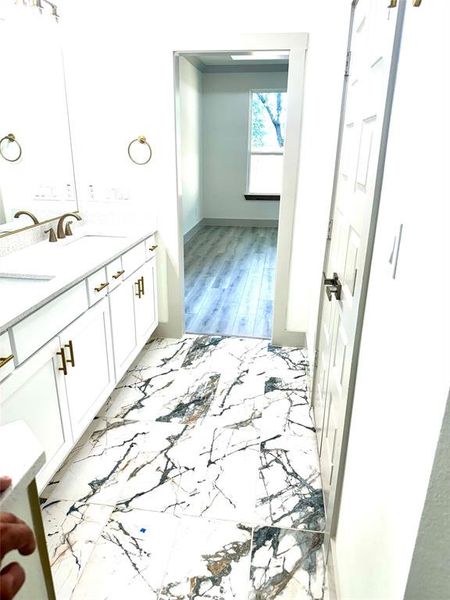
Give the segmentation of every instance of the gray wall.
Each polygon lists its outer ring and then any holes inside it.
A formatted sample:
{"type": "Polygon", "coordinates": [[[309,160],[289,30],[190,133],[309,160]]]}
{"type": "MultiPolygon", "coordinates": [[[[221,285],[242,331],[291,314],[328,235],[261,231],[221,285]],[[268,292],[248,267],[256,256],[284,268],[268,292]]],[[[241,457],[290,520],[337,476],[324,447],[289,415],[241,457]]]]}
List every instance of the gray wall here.
{"type": "Polygon", "coordinates": [[[261,219],[278,219],[279,202],[255,201],[246,201],[243,195],[246,191],[249,120],[249,92],[253,89],[287,89],[287,72],[261,72],[257,73],[203,73],[203,198],[204,216],[208,218],[261,219]]]}
{"type": "Polygon", "coordinates": [[[450,418],[449,395],[428,489],[427,495],[417,538],[405,594],[405,600],[443,600],[450,597],[450,471],[449,465],[450,447],[450,418]],[[441,567],[446,564],[446,568],[441,567]]]}

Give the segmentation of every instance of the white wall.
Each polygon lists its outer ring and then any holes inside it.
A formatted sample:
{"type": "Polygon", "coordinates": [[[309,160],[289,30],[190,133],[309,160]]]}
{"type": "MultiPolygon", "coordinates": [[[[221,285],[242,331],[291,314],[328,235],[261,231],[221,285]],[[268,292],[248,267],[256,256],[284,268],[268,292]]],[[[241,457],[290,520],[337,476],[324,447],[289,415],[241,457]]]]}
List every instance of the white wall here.
{"type": "MultiPolygon", "coordinates": [[[[408,2],[388,147],[380,210],[364,324],[336,545],[337,564],[342,598],[346,600],[398,600],[403,598],[437,443],[442,423],[449,386],[450,338],[449,306],[450,288],[448,275],[450,244],[448,236],[450,184],[450,124],[448,116],[450,101],[450,49],[446,25],[450,20],[450,8],[446,0],[438,0],[415,8],[408,2]],[[400,224],[404,225],[396,279],[389,258],[400,224]]],[[[437,551],[431,559],[447,569],[437,551]]],[[[440,513],[434,513],[433,518],[444,527],[440,513]]],[[[442,599],[426,593],[421,598],[436,600],[442,599]]]]}
{"type": "Polygon", "coordinates": [[[204,201],[204,216],[208,218],[259,219],[278,220],[279,203],[271,201],[248,201],[243,197],[247,190],[247,176],[249,119],[250,115],[249,106],[250,93],[251,89],[287,90],[287,72],[266,72],[248,73],[205,73],[203,77],[203,141],[204,163],[203,179],[204,201]]]}
{"type": "Polygon", "coordinates": [[[200,222],[203,216],[202,203],[202,172],[203,168],[202,159],[202,73],[183,57],[179,58],[179,84],[180,124],[181,184],[183,215],[183,234],[187,233],[200,222]]]}
{"type": "Polygon", "coordinates": [[[305,331],[310,307],[309,289],[318,287],[322,256],[322,234],[325,230],[333,179],[335,150],[350,6],[350,0],[327,0],[321,3],[280,1],[274,13],[272,0],[230,1],[218,19],[207,0],[194,0],[188,4],[178,0],[155,7],[144,0],[131,0],[125,4],[99,0],[94,3],[87,0],[63,0],[61,4],[61,24],[66,46],[69,101],[73,126],[80,199],[85,211],[97,207],[116,220],[128,215],[149,219],[157,215],[161,246],[160,276],[162,295],[160,299],[161,319],[169,324],[161,333],[179,334],[182,330],[181,257],[178,241],[182,223],[178,219],[174,113],[173,50],[195,49],[196,39],[212,49],[223,42],[223,50],[229,48],[231,36],[239,32],[265,33],[269,32],[304,31],[310,34],[306,77],[304,126],[294,253],[291,259],[291,280],[282,284],[288,289],[290,309],[289,328],[305,331]],[[146,134],[153,146],[154,157],[146,168],[131,165],[126,156],[126,146],[131,137],[146,134]],[[99,188],[113,187],[128,190],[128,200],[103,203],[88,202],[88,183],[97,180],[99,188]],[[308,268],[309,261],[317,263],[317,268],[308,268]],[[171,290],[170,295],[163,294],[168,286],[171,290]],[[315,165],[320,165],[319,175],[315,165]]]}

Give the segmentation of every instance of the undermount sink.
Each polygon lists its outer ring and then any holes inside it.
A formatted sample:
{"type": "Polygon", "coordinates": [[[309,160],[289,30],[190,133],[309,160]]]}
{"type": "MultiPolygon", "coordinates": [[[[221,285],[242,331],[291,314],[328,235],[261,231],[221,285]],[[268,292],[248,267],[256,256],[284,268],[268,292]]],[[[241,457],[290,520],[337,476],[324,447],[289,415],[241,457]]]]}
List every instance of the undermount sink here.
{"type": "Polygon", "coordinates": [[[82,236],[66,242],[61,249],[63,251],[67,249],[77,248],[84,247],[101,247],[108,246],[115,242],[115,241],[123,239],[126,236],[115,235],[87,234],[82,236]]]}

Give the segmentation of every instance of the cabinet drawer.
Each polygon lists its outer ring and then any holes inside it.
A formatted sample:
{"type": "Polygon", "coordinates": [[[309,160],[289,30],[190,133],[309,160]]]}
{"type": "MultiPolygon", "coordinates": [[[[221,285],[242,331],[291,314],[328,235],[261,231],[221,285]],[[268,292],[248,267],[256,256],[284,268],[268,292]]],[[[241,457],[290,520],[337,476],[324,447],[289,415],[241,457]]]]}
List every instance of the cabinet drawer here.
{"type": "Polygon", "coordinates": [[[109,286],[109,282],[107,278],[106,270],[105,266],[97,271],[87,278],[88,295],[89,301],[89,306],[93,306],[97,302],[107,295],[109,286]]]}
{"type": "Polygon", "coordinates": [[[0,381],[1,381],[14,370],[14,358],[11,347],[8,332],[3,332],[5,333],[0,334],[0,381]]]}
{"type": "Polygon", "coordinates": [[[106,266],[106,279],[109,283],[109,291],[116,288],[124,278],[125,272],[122,266],[122,258],[120,257],[115,260],[106,266]]]}
{"type": "Polygon", "coordinates": [[[156,235],[154,234],[145,240],[144,244],[145,246],[146,259],[147,261],[154,257],[156,254],[156,250],[158,246],[156,239],[156,235]]]}
{"type": "Polygon", "coordinates": [[[146,260],[146,255],[144,242],[139,244],[122,255],[122,267],[125,271],[124,277],[126,278],[136,271],[139,267],[143,265],[146,260]]]}
{"type": "Polygon", "coordinates": [[[12,334],[17,356],[17,362],[21,363],[88,308],[88,302],[86,292],[85,282],[83,281],[62,294],[12,327],[12,334]]]}

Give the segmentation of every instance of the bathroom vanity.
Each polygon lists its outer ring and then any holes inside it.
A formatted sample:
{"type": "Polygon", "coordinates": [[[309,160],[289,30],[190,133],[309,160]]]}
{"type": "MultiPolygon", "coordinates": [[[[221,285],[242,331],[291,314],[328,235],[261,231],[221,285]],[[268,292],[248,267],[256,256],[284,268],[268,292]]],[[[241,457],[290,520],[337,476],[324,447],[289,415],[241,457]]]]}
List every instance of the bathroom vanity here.
{"type": "Polygon", "coordinates": [[[76,234],[54,244],[41,242],[0,259],[0,423],[4,424],[19,420],[25,421],[45,450],[45,463],[36,476],[38,491],[42,490],[90,423],[151,335],[158,323],[156,270],[156,235],[154,230],[134,232],[132,236],[97,230],[79,227],[76,234]]]}

